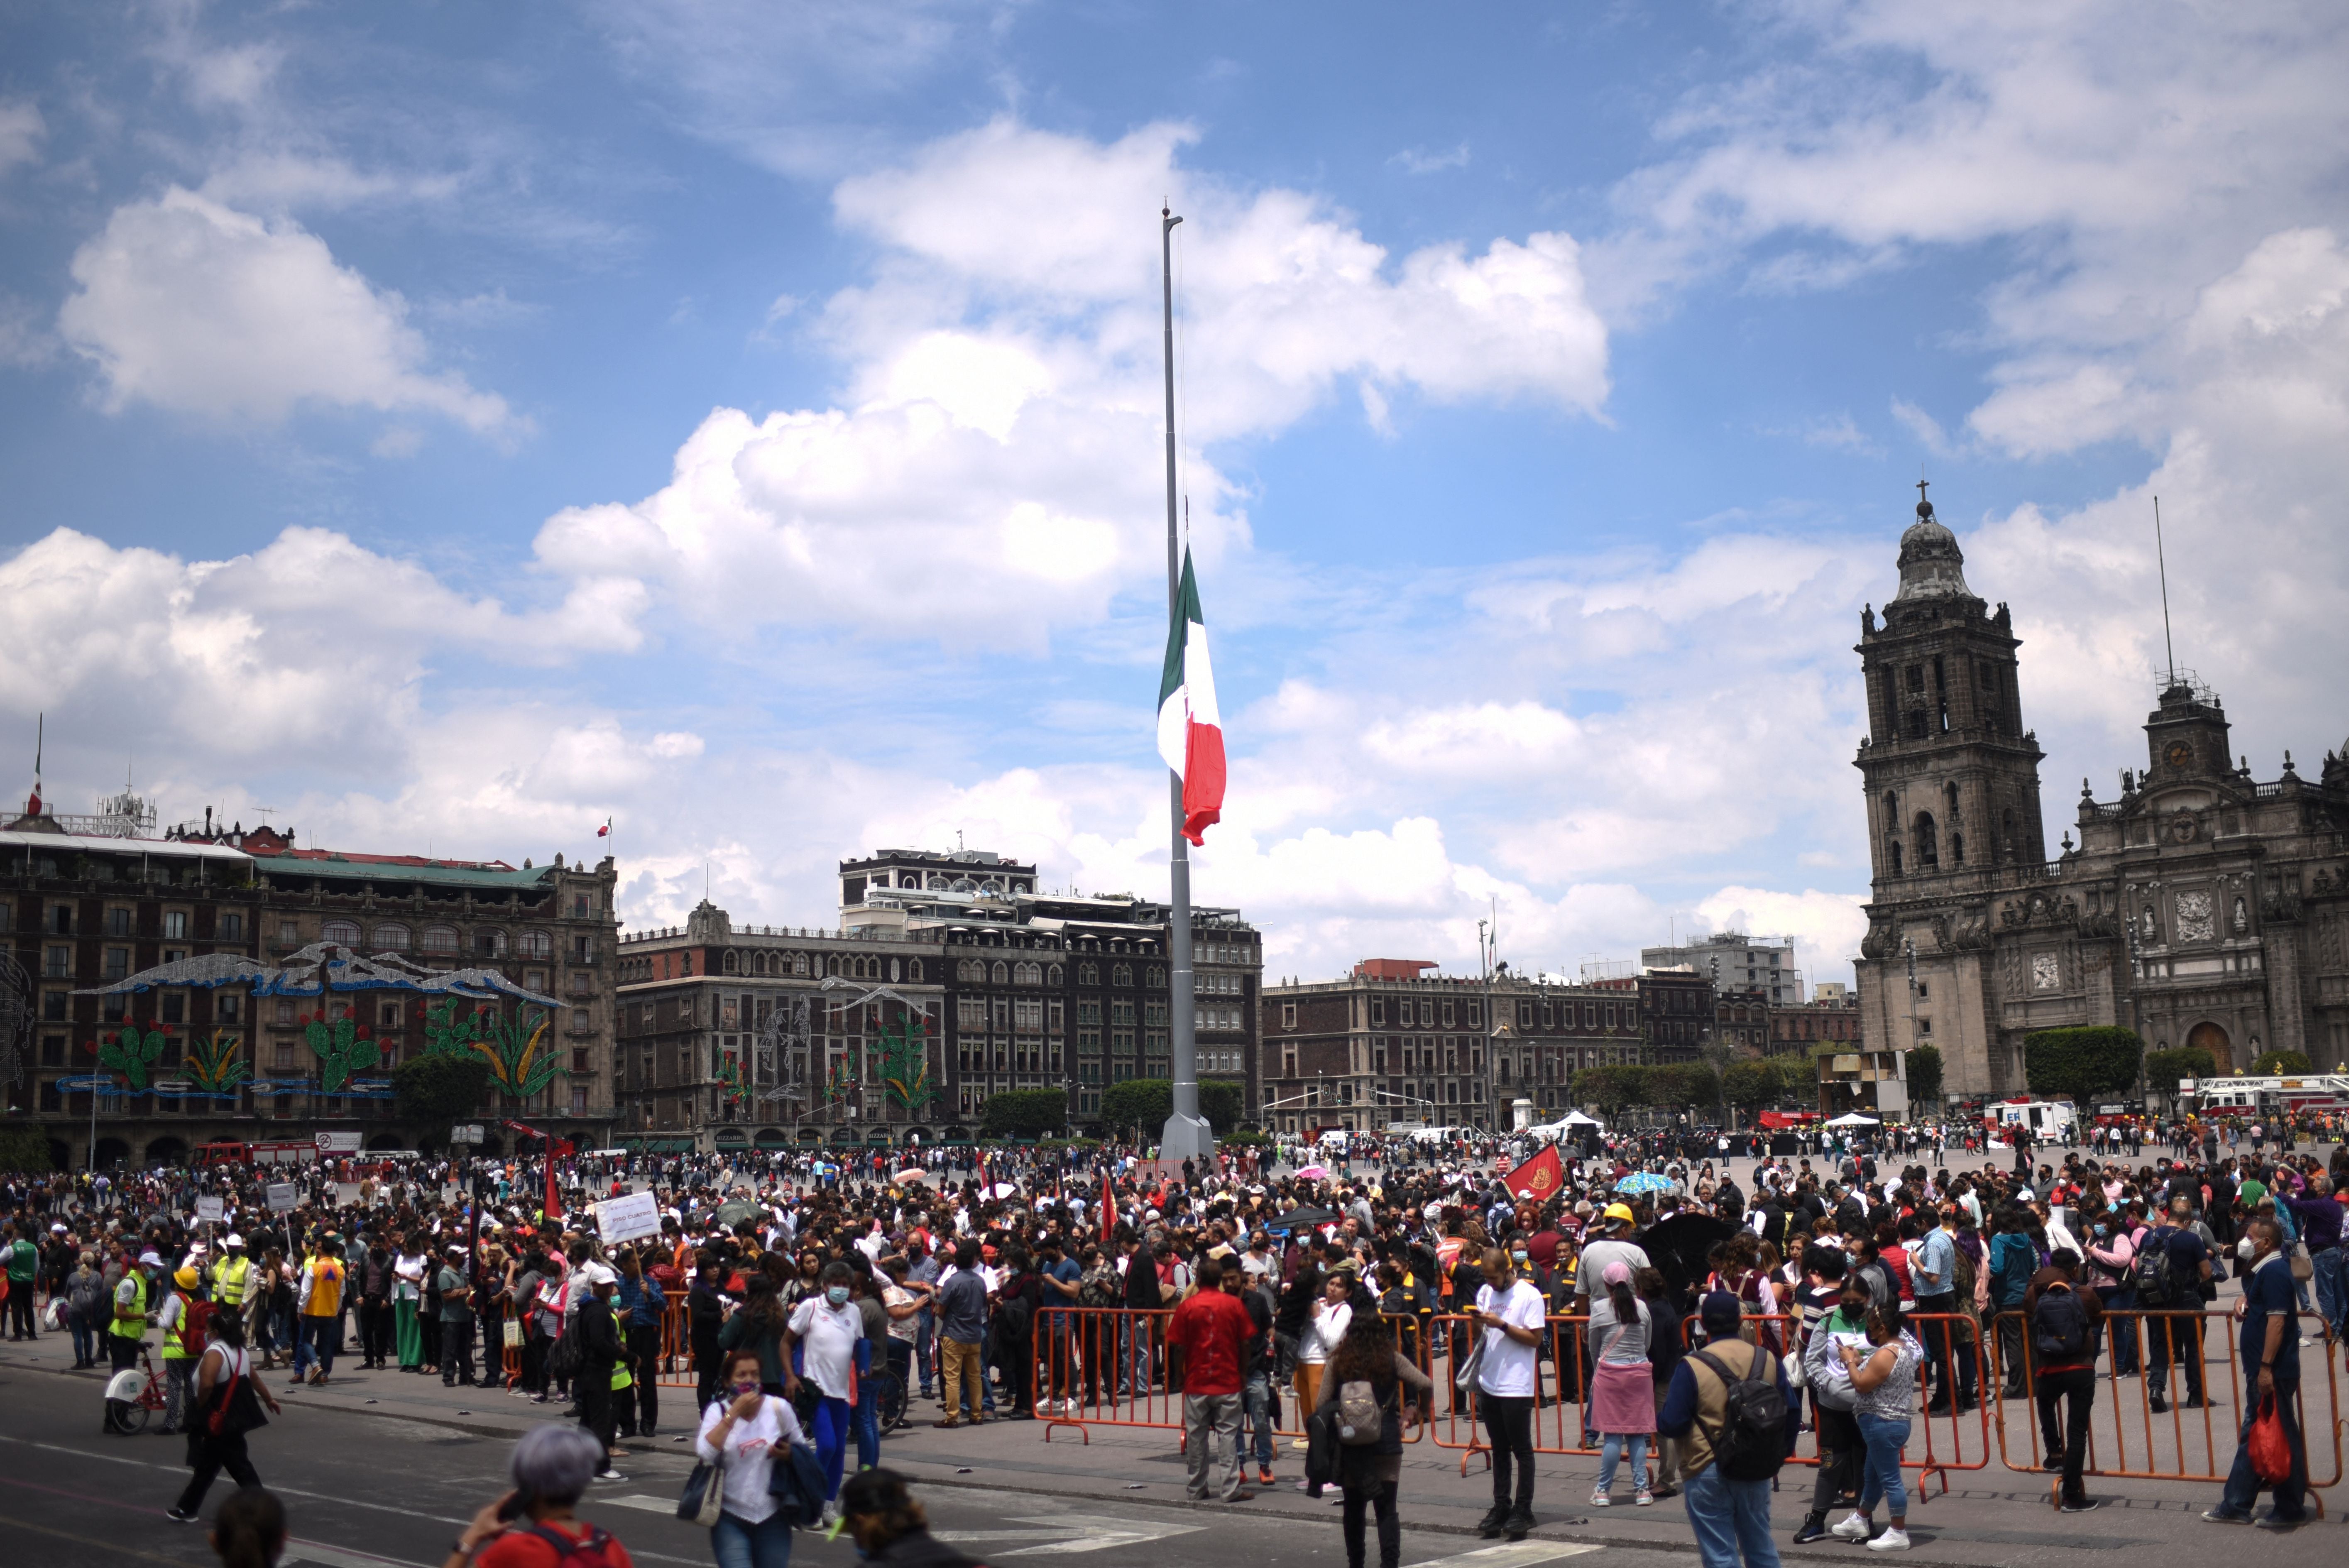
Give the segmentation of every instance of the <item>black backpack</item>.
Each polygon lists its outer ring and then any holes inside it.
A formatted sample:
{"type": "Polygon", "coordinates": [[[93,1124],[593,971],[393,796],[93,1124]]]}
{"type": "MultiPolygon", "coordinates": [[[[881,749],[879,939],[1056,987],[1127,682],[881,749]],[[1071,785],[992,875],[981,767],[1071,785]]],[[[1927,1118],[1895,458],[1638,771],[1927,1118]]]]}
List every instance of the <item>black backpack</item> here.
{"type": "Polygon", "coordinates": [[[2034,1354],[2044,1362],[2073,1361],[2080,1358],[2089,1350],[2090,1337],[2087,1317],[2075,1292],[2069,1286],[2049,1285],[2036,1303],[2033,1320],[2034,1354]]]}
{"type": "Polygon", "coordinates": [[[1706,1432],[1717,1469],[1727,1480],[1745,1481],[1774,1479],[1785,1462],[1787,1451],[1787,1405],[1776,1381],[1777,1359],[1759,1346],[1745,1346],[1754,1353],[1749,1376],[1737,1377],[1708,1350],[1692,1351],[1692,1357],[1711,1368],[1726,1385],[1724,1420],[1717,1429],[1706,1432]]]}
{"type": "Polygon", "coordinates": [[[2176,1295],[2167,1233],[2153,1232],[2137,1247],[2131,1267],[2130,1281],[2141,1306],[2164,1306],[2171,1304],[2176,1295]]]}

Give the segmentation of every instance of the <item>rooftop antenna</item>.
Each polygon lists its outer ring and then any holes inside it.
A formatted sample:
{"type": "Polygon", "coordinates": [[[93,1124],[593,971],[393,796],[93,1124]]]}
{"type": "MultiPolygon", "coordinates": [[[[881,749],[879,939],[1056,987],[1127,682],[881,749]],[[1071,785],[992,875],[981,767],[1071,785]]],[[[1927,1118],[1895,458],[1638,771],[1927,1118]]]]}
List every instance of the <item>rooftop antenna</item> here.
{"type": "Polygon", "coordinates": [[[2157,559],[2159,574],[2164,623],[2166,657],[2168,661],[2168,678],[2165,686],[2176,683],[2176,668],[2170,624],[2169,609],[2167,595],[2166,567],[2158,494],[2152,498],[2157,536],[2157,559]]]}

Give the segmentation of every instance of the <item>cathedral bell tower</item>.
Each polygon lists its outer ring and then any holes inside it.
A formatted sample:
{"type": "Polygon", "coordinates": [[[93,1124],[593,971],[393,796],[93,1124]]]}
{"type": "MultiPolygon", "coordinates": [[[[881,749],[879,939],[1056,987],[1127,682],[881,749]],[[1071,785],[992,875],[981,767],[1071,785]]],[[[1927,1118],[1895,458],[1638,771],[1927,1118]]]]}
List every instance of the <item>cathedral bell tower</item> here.
{"type": "Polygon", "coordinates": [[[2015,638],[2005,603],[1992,611],[1964,582],[1962,555],[1954,535],[1936,521],[1930,500],[1920,499],[1899,554],[1899,586],[1878,624],[1872,610],[1863,609],[1860,653],[1866,686],[1869,731],[1856,758],[1868,797],[1875,906],[1880,909],[1924,897],[1943,901],[1987,880],[1983,874],[2008,866],[2045,862],[2037,769],[2043,754],[2021,719],[2015,638]]]}

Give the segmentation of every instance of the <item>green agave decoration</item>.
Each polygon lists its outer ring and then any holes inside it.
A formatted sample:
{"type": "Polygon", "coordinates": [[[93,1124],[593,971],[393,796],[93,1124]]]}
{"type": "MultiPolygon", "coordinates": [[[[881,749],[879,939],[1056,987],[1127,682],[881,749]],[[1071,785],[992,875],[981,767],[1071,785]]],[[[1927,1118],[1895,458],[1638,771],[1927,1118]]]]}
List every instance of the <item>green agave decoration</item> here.
{"type": "Polygon", "coordinates": [[[519,1006],[510,1019],[484,1004],[450,1000],[429,1009],[426,1016],[427,1050],[434,1054],[479,1057],[489,1064],[494,1083],[509,1097],[521,1100],[542,1091],[561,1070],[557,1055],[546,1041],[553,1016],[543,1008],[519,1006]]]}
{"type": "Polygon", "coordinates": [[[943,1087],[934,1083],[930,1075],[926,1021],[918,1016],[882,1030],[881,1077],[891,1097],[906,1109],[919,1109],[943,1094],[943,1087]]]}
{"type": "Polygon", "coordinates": [[[207,1040],[191,1042],[185,1073],[197,1088],[211,1094],[230,1093],[251,1077],[250,1064],[243,1059],[241,1041],[215,1031],[207,1040]]]}

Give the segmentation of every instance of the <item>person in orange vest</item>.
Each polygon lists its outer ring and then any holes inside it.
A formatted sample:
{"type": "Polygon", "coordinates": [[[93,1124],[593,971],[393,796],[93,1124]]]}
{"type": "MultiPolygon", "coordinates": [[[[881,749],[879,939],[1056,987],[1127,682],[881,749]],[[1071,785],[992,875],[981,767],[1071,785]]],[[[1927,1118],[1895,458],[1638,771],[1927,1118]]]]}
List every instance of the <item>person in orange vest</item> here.
{"type": "Polygon", "coordinates": [[[307,1380],[315,1386],[326,1383],[341,1336],[341,1304],[346,1275],[341,1258],[342,1243],[331,1235],[322,1240],[315,1255],[302,1271],[299,1291],[300,1342],[295,1371],[297,1381],[301,1378],[304,1365],[301,1350],[307,1349],[316,1365],[307,1380]]]}

